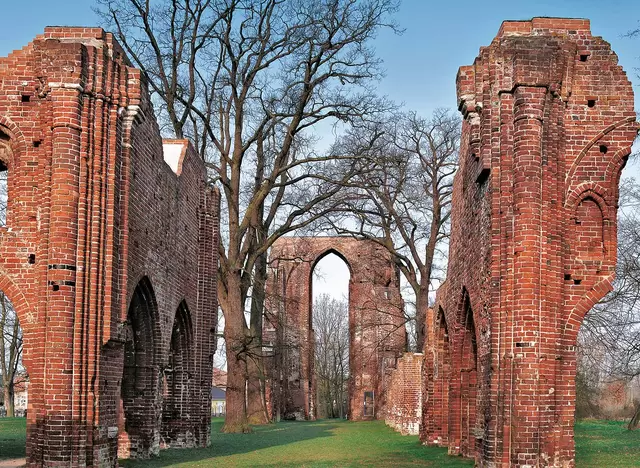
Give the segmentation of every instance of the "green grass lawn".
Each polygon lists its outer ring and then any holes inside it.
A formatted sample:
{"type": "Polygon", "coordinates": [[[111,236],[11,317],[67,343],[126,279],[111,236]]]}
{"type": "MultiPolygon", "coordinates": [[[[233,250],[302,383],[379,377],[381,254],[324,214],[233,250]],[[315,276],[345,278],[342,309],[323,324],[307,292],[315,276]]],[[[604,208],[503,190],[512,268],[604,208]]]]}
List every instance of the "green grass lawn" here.
{"type": "MultiPolygon", "coordinates": [[[[327,420],[311,422],[285,422],[256,428],[252,434],[220,434],[223,421],[215,418],[212,422],[212,446],[206,449],[161,451],[161,457],[147,461],[123,461],[122,465],[129,468],[163,466],[186,467],[362,467],[468,467],[474,464],[470,461],[446,455],[446,449],[424,447],[419,444],[417,437],[399,435],[379,421],[355,423],[337,420],[327,420]]],[[[581,467],[640,467],[640,431],[628,432],[624,423],[609,421],[581,421],[576,424],[576,466],[581,467]]],[[[25,432],[25,418],[0,418],[0,459],[24,456],[25,432]]]]}
{"type": "Polygon", "coordinates": [[[576,467],[640,467],[640,430],[632,431],[627,431],[627,423],[616,421],[584,420],[578,422],[575,427],[576,455],[576,467]]]}
{"type": "Polygon", "coordinates": [[[25,457],[26,432],[26,418],[0,418],[0,459],[7,459],[25,457]]]}

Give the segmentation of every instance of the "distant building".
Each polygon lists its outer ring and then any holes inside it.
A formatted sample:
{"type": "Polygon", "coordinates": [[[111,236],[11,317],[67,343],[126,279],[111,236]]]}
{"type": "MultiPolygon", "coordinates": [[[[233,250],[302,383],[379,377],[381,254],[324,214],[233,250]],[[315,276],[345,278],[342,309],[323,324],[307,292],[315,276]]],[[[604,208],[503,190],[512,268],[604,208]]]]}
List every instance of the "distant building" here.
{"type": "MultiPolygon", "coordinates": [[[[28,395],[29,379],[27,374],[18,372],[14,379],[14,411],[16,417],[25,417],[28,405],[28,395]]],[[[6,417],[6,410],[5,403],[1,400],[2,396],[0,391],[0,417],[6,417]]],[[[2,388],[2,380],[0,377],[0,388],[2,388]]]]}
{"type": "Polygon", "coordinates": [[[211,394],[212,416],[216,417],[225,416],[226,412],[226,390],[219,387],[211,387],[211,394]]]}
{"type": "Polygon", "coordinates": [[[214,368],[212,375],[211,401],[212,407],[212,416],[216,417],[225,416],[226,412],[226,396],[227,372],[218,368],[214,368]]]}
{"type": "Polygon", "coordinates": [[[14,405],[15,415],[25,417],[28,405],[28,392],[29,382],[28,377],[22,376],[16,376],[16,382],[14,385],[14,405]]]}

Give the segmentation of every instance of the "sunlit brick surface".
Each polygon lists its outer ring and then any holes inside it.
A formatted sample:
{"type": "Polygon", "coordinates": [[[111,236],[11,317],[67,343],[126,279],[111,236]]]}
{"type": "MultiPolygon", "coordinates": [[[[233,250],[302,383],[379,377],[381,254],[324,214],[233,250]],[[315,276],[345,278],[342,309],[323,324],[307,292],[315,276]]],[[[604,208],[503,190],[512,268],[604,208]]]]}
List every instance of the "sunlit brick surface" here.
{"type": "Polygon", "coordinates": [[[459,107],[464,117],[459,171],[455,178],[448,277],[438,293],[425,352],[422,441],[447,446],[450,452],[474,458],[480,466],[574,466],[575,344],[582,319],[595,303],[611,289],[616,258],[616,220],[619,178],[637,131],[632,87],[606,41],[591,35],[588,19],[536,18],[530,21],[505,22],[491,45],[483,48],[473,65],[460,68],[457,80],[459,107]]]}
{"type": "Polygon", "coordinates": [[[24,361],[30,377],[27,440],[28,466],[115,466],[120,443],[120,456],[150,457],[162,446],[205,446],[209,440],[211,360],[215,345],[218,194],[207,186],[204,165],[188,142],[165,142],[182,147],[176,173],[163,161],[163,145],[141,72],[131,67],[120,46],[100,28],[51,28],[28,45],[0,60],[0,156],[9,168],[9,197],[7,227],[0,228],[0,288],[11,298],[24,330],[24,361]]]}

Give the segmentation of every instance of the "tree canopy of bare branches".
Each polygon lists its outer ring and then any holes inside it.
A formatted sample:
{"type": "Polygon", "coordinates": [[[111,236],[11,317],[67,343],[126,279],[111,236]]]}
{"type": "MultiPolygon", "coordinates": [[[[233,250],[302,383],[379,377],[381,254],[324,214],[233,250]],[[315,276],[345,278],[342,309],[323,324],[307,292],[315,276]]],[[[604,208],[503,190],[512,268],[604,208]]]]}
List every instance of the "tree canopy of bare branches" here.
{"type": "Polygon", "coordinates": [[[342,198],[341,213],[337,217],[334,212],[328,219],[331,228],[337,232],[375,241],[385,247],[392,255],[415,295],[416,307],[416,346],[419,351],[424,345],[426,312],[429,304],[429,293],[439,249],[448,236],[448,225],[451,201],[453,176],[456,169],[460,132],[460,118],[446,109],[437,109],[428,120],[414,113],[392,115],[385,121],[351,133],[342,140],[343,153],[358,155],[369,164],[369,169],[350,181],[349,189],[342,198]]]}
{"type": "Polygon", "coordinates": [[[210,169],[212,180],[221,187],[223,195],[218,298],[225,315],[228,373],[226,432],[247,431],[245,384],[251,354],[259,354],[267,250],[278,237],[308,225],[333,209],[333,197],[350,178],[364,170],[358,159],[316,150],[319,136],[333,125],[348,126],[387,108],[387,104],[373,94],[371,84],[381,76],[380,63],[369,44],[381,27],[396,28],[388,20],[397,7],[395,0],[97,0],[105,26],[114,31],[135,65],[144,71],[165,133],[176,138],[190,137],[210,169]],[[251,294],[251,324],[245,324],[244,311],[251,294]]]}
{"type": "Polygon", "coordinates": [[[3,389],[3,403],[8,417],[14,417],[14,388],[19,372],[22,368],[22,331],[15,311],[9,299],[0,290],[0,378],[3,389]]]}
{"type": "Polygon", "coordinates": [[[317,381],[318,417],[323,418],[344,418],[347,406],[348,398],[347,381],[349,377],[349,320],[348,303],[346,299],[336,299],[324,293],[314,299],[313,306],[313,325],[315,340],[315,362],[314,369],[317,381]]]}

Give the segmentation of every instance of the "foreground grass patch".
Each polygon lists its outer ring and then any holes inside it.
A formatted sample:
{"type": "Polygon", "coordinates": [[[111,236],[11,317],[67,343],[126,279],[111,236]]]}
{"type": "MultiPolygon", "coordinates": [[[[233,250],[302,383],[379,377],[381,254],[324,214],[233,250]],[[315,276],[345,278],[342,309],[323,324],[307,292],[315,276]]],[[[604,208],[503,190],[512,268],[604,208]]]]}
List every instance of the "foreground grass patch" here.
{"type": "MultiPolygon", "coordinates": [[[[122,465],[130,468],[163,466],[188,467],[368,467],[468,467],[474,464],[470,461],[446,455],[446,449],[429,448],[419,445],[417,437],[401,436],[378,421],[354,423],[336,420],[328,420],[312,422],[287,422],[255,428],[253,434],[223,434],[219,432],[224,422],[220,419],[214,419],[212,423],[212,446],[207,449],[162,451],[159,458],[146,461],[123,461],[122,465]]],[[[594,467],[640,467],[640,431],[628,432],[624,423],[611,421],[581,421],[576,424],[576,464],[577,468],[594,467]]],[[[0,418],[0,459],[25,457],[25,446],[26,420],[22,418],[0,418]]]]}
{"type": "Polygon", "coordinates": [[[388,428],[380,421],[354,423],[340,420],[327,420],[311,422],[287,422],[254,428],[253,434],[223,434],[219,432],[222,426],[222,420],[214,420],[212,428],[212,446],[206,449],[194,450],[170,450],[162,452],[160,458],[147,461],[123,461],[122,465],[128,467],[172,466],[181,467],[203,467],[207,466],[226,467],[387,467],[471,467],[474,463],[460,458],[446,456],[446,449],[422,447],[418,442],[418,437],[403,437],[388,428]]]}
{"type": "Polygon", "coordinates": [[[576,466],[581,468],[586,467],[640,467],[640,430],[632,431],[627,431],[627,423],[616,421],[585,420],[577,422],[575,428],[576,454],[576,466]]]}
{"type": "Polygon", "coordinates": [[[26,418],[0,418],[0,459],[20,458],[25,456],[26,434],[26,418]]]}

